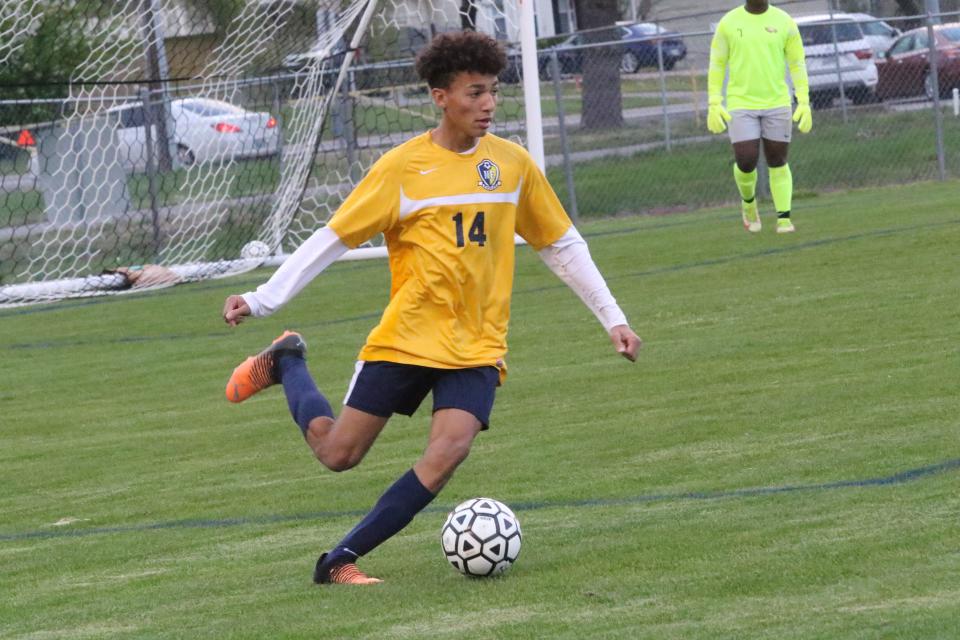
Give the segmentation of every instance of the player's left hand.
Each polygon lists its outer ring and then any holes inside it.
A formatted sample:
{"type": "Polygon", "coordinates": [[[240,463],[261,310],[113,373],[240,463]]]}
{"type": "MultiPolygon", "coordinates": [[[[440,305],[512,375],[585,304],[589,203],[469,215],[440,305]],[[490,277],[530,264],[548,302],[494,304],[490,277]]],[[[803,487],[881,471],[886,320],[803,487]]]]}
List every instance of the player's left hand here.
{"type": "Polygon", "coordinates": [[[618,325],[611,329],[609,335],[612,342],[616,350],[624,357],[632,362],[636,361],[637,352],[642,347],[642,340],[632,331],[628,325],[618,325]]]}
{"type": "Polygon", "coordinates": [[[808,133],[812,127],[812,113],[811,108],[808,102],[799,102],[792,117],[793,121],[797,123],[798,129],[801,133],[808,133]]]}

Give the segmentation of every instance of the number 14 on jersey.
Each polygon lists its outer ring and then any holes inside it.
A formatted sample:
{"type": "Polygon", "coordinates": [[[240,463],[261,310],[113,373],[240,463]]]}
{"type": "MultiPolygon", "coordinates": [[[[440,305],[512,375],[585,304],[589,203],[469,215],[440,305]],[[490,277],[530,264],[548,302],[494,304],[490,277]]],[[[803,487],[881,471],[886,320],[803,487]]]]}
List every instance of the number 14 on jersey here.
{"type": "MultiPolygon", "coordinates": [[[[469,227],[466,239],[480,246],[485,246],[485,242],[487,238],[484,228],[485,219],[485,215],[483,211],[478,211],[469,227]]],[[[458,247],[465,247],[464,228],[464,217],[462,212],[459,212],[451,218],[455,224],[456,241],[458,247]]]]}

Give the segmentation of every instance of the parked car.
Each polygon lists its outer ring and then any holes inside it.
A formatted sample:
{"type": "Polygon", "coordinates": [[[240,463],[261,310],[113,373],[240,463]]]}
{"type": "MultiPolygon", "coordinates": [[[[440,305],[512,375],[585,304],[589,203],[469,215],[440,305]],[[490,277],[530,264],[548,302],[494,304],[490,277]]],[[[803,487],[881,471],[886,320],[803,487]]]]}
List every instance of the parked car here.
{"type": "Polygon", "coordinates": [[[872,47],[865,37],[859,24],[847,14],[836,13],[832,16],[825,14],[799,17],[795,18],[804,45],[811,103],[814,108],[823,108],[831,105],[834,99],[840,95],[841,79],[844,87],[844,95],[859,104],[874,100],[878,76],[872,47]]]}
{"type": "MultiPolygon", "coordinates": [[[[878,61],[879,79],[877,93],[882,98],[925,95],[929,100],[934,98],[934,81],[930,66],[930,51],[927,27],[922,27],[904,33],[878,61]]],[[[945,97],[954,87],[960,87],[960,22],[933,26],[938,65],[938,75],[940,95],[945,97]]]]}
{"type": "MultiPolygon", "coordinates": [[[[619,43],[619,65],[621,73],[634,73],[643,67],[658,67],[661,54],[664,70],[670,70],[687,55],[687,46],[677,33],[652,23],[633,23],[616,26],[619,43]],[[663,52],[659,55],[658,48],[663,52]]],[[[538,53],[538,70],[541,79],[550,79],[552,75],[552,55],[556,53],[561,75],[582,73],[586,37],[580,33],[574,33],[556,45],[541,49],[538,53]]],[[[521,64],[519,48],[509,48],[508,53],[508,66],[501,76],[501,80],[508,82],[519,81],[521,64]]],[[[612,47],[599,45],[599,51],[614,51],[612,47]]]]}
{"type": "Polygon", "coordinates": [[[862,13],[851,13],[846,14],[859,24],[866,40],[868,41],[873,49],[876,57],[882,52],[886,52],[893,43],[901,34],[900,30],[883,21],[868,14],[862,13]]]}
{"type": "MultiPolygon", "coordinates": [[[[171,136],[175,146],[177,160],[181,165],[269,155],[278,151],[279,133],[276,119],[268,113],[249,111],[226,102],[205,98],[173,99],[170,103],[170,114],[173,126],[171,136]]],[[[107,109],[108,116],[116,119],[119,157],[133,169],[142,170],[146,165],[146,115],[142,102],[132,102],[107,109]]],[[[152,139],[156,140],[156,124],[151,129],[152,139]]]]}

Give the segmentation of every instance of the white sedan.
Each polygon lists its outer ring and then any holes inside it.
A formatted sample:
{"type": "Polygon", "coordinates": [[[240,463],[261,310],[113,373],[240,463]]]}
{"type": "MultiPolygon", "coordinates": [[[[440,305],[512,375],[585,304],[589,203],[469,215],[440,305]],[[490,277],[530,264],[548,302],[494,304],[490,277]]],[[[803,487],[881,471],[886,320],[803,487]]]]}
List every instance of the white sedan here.
{"type": "MultiPolygon", "coordinates": [[[[279,147],[279,127],[276,119],[268,113],[250,111],[222,101],[205,98],[184,98],[170,101],[171,139],[178,163],[187,167],[195,163],[215,162],[233,159],[275,155],[279,147]]],[[[124,165],[135,170],[144,170],[147,162],[145,112],[142,102],[132,102],[106,110],[110,117],[116,119],[119,158],[124,165]]],[[[155,124],[151,126],[151,139],[157,141],[157,128],[155,124]]]]}

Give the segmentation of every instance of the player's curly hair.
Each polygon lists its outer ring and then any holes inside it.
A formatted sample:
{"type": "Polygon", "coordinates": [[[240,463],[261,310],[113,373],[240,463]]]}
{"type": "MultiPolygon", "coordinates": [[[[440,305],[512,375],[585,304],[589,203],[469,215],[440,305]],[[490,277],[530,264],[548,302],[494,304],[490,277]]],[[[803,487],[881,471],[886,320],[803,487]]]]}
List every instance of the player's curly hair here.
{"type": "Polygon", "coordinates": [[[463,72],[498,76],[507,65],[507,58],[502,46],[491,36],[473,31],[442,33],[435,37],[427,47],[421,51],[416,60],[416,70],[420,78],[426,81],[430,88],[448,88],[456,74],[463,72]]]}

